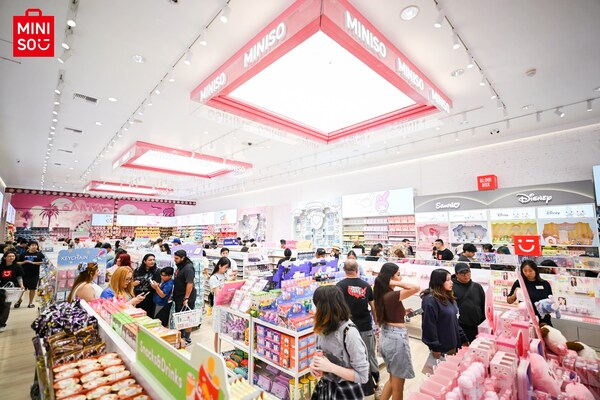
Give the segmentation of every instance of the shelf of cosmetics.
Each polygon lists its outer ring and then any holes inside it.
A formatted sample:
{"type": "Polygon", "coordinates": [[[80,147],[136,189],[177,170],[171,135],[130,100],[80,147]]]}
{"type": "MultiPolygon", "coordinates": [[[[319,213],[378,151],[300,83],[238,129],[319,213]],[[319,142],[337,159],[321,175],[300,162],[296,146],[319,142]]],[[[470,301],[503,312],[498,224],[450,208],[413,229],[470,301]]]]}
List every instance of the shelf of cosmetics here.
{"type": "Polygon", "coordinates": [[[579,357],[575,351],[569,350],[558,355],[548,352],[540,338],[536,338],[534,331],[524,308],[518,310],[496,311],[492,321],[486,320],[479,327],[479,335],[468,347],[461,348],[456,355],[446,356],[446,360],[435,365],[422,383],[418,392],[409,395],[410,400],[448,400],[469,399],[510,400],[534,398],[539,399],[591,399],[600,397],[600,360],[579,357]]]}

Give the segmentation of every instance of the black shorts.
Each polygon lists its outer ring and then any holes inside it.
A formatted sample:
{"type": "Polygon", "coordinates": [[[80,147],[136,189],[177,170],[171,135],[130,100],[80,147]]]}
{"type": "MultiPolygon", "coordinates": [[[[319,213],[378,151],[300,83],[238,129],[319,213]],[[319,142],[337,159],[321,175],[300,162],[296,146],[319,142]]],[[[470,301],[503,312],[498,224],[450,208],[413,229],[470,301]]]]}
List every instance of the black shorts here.
{"type": "MultiPolygon", "coordinates": [[[[195,308],[196,298],[196,292],[194,289],[191,294],[188,300],[188,306],[191,310],[195,308]]],[[[175,307],[175,312],[179,312],[182,310],[183,306],[183,298],[177,298],[179,299],[174,299],[175,307]]]]}
{"type": "Polygon", "coordinates": [[[24,276],[23,277],[23,283],[25,288],[29,290],[36,290],[38,286],[39,279],[39,275],[26,275],[24,276]]]}

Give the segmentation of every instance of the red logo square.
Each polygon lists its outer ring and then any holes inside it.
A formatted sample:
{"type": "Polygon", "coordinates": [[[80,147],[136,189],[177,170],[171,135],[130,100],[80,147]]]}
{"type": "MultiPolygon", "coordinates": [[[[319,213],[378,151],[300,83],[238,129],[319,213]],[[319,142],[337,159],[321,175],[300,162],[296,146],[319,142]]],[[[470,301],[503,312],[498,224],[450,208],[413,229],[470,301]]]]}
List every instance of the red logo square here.
{"type": "Polygon", "coordinates": [[[542,251],[540,243],[540,236],[513,236],[515,251],[515,255],[528,256],[542,256],[542,251]]]}
{"type": "Polygon", "coordinates": [[[54,57],[54,16],[43,16],[41,9],[27,9],[24,16],[13,16],[13,57],[54,57]]]}

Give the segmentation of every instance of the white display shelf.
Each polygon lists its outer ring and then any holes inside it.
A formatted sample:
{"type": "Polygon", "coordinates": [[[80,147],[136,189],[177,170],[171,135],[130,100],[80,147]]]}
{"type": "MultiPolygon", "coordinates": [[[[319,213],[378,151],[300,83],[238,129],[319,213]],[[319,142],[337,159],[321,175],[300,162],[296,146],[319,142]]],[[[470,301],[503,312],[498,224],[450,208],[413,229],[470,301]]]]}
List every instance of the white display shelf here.
{"type": "Polygon", "coordinates": [[[310,370],[309,368],[296,372],[295,373],[294,369],[286,368],[275,363],[267,358],[257,354],[253,354],[253,357],[283,372],[288,375],[292,376],[294,378],[299,378],[307,374],[310,370]]]}
{"type": "Polygon", "coordinates": [[[230,336],[223,334],[219,334],[218,336],[219,340],[223,341],[230,344],[231,345],[235,348],[239,349],[247,353],[249,353],[249,347],[247,346],[242,342],[237,341],[232,339],[230,336]]]}
{"type": "Polygon", "coordinates": [[[221,308],[223,312],[226,312],[244,319],[249,320],[250,320],[250,315],[246,313],[244,313],[238,310],[233,309],[229,307],[216,306],[221,308]]]}
{"type": "Polygon", "coordinates": [[[123,338],[119,336],[105,320],[92,309],[86,301],[81,300],[81,305],[88,313],[96,318],[98,322],[98,326],[101,338],[105,341],[108,351],[115,352],[121,357],[123,361],[131,372],[133,377],[137,380],[151,397],[155,399],[171,399],[175,400],[175,397],[165,390],[161,384],[141,365],[137,363],[136,353],[123,338]]]}

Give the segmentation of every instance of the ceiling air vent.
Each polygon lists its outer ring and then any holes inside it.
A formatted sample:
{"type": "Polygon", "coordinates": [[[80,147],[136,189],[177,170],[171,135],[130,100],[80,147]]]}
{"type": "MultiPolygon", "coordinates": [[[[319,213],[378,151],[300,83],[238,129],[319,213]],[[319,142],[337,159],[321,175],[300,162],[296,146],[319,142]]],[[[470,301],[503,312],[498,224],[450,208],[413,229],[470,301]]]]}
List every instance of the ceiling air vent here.
{"type": "Polygon", "coordinates": [[[54,165],[58,166],[62,166],[64,164],[60,163],[56,163],[55,161],[54,165]]]}
{"type": "Polygon", "coordinates": [[[83,130],[77,129],[76,128],[64,127],[64,131],[67,133],[78,134],[83,134],[83,130]]]}
{"type": "Polygon", "coordinates": [[[93,97],[78,93],[74,93],[73,98],[74,101],[89,105],[97,105],[98,101],[98,99],[93,97]]]}
{"type": "Polygon", "coordinates": [[[72,150],[62,149],[57,149],[58,152],[62,152],[70,154],[74,153],[73,152],[72,150]]]}

